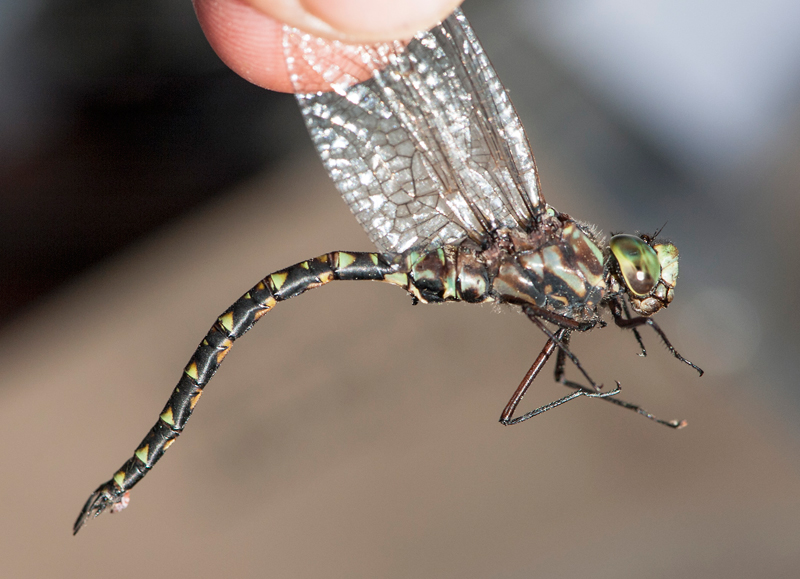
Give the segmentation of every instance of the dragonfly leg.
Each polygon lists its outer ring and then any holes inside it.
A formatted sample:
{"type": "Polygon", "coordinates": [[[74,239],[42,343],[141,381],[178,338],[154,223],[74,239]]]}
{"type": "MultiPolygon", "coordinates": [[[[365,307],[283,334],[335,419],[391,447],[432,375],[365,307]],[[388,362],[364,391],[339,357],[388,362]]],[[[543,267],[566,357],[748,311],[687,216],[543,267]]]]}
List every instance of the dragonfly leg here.
{"type": "MultiPolygon", "coordinates": [[[[640,334],[637,327],[630,328],[634,334],[636,340],[641,350],[641,356],[643,357],[647,356],[647,352],[640,334]]],[[[627,303],[623,299],[622,304],[622,308],[626,319],[632,319],[627,303]]]]}
{"type": "MultiPolygon", "coordinates": [[[[684,420],[662,420],[637,405],[627,402],[616,397],[606,396],[598,396],[601,398],[617,405],[634,411],[658,423],[672,428],[679,429],[685,427],[688,423],[684,420]]],[[[556,381],[568,387],[583,390],[590,394],[595,393],[583,385],[565,378],[565,366],[566,356],[563,349],[559,349],[557,356],[554,377],[556,381]]],[[[568,346],[571,333],[567,333],[562,339],[562,345],[568,346]]],[[[612,392],[617,393],[621,390],[619,381],[616,382],[617,388],[612,392]]]]}
{"type": "MultiPolygon", "coordinates": [[[[639,414],[658,423],[676,429],[682,429],[689,423],[685,420],[664,420],[657,417],[639,406],[620,399],[616,397],[604,396],[592,396],[594,397],[601,398],[607,401],[627,409],[633,410],[639,414]]],[[[584,390],[588,395],[595,394],[590,390],[586,389],[586,387],[576,382],[562,379],[558,381],[567,387],[580,389],[584,390]]],[[[619,382],[616,382],[617,388],[610,393],[616,394],[621,391],[621,386],[619,382]]]]}
{"type": "MultiPolygon", "coordinates": [[[[566,357],[563,349],[559,349],[556,360],[556,366],[554,370],[554,378],[556,382],[563,383],[564,380],[566,357]]],[[[571,335],[570,333],[566,333],[562,339],[562,343],[568,347],[571,335]]]]}
{"type": "Polygon", "coordinates": [[[561,368],[560,374],[563,374],[564,369],[565,357],[569,357],[573,363],[588,381],[592,390],[596,393],[602,389],[603,385],[597,385],[584,368],[577,357],[572,353],[568,347],[570,330],[563,328],[554,334],[535,315],[529,315],[529,317],[548,337],[551,340],[555,339],[556,346],[560,350],[557,359],[556,372],[559,376],[559,363],[561,368]],[[562,337],[556,339],[557,334],[562,337]]]}
{"type": "MultiPolygon", "coordinates": [[[[612,308],[612,313],[616,325],[621,328],[626,329],[630,329],[636,332],[638,327],[644,325],[649,325],[659,336],[668,349],[677,359],[695,369],[701,377],[704,373],[701,368],[681,355],[672,345],[664,332],[652,318],[643,316],[635,317],[626,319],[620,314],[618,310],[612,308]]],[[[643,353],[644,349],[642,345],[643,353]]]]}
{"type": "Polygon", "coordinates": [[[514,411],[537,376],[555,350],[559,349],[559,357],[566,351],[561,342],[569,335],[569,330],[562,328],[554,334],[548,332],[549,337],[544,347],[533,363],[501,414],[500,421],[503,425],[515,425],[581,396],[604,398],[619,393],[619,388],[609,392],[592,391],[580,386],[572,393],[513,419],[514,411]]]}

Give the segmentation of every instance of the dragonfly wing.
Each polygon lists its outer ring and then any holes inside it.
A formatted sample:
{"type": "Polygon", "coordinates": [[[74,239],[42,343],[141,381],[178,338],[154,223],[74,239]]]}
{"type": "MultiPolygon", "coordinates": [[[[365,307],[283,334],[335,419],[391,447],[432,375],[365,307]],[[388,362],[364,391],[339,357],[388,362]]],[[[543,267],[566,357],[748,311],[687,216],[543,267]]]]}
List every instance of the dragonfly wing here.
{"type": "Polygon", "coordinates": [[[456,243],[468,237],[482,243],[497,228],[532,228],[544,206],[535,164],[526,135],[507,94],[463,14],[457,9],[447,20],[409,40],[361,47],[320,39],[286,26],[283,32],[288,67],[304,119],[327,170],[360,223],[380,250],[401,252],[409,248],[456,243]],[[306,87],[323,85],[328,91],[310,93],[306,87]]]}

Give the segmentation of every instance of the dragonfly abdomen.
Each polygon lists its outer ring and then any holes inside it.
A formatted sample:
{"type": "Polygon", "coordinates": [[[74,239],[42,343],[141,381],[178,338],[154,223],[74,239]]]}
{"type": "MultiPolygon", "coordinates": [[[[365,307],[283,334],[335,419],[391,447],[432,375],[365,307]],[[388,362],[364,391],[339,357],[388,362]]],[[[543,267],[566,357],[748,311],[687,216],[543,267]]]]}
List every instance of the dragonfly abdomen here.
{"type": "Polygon", "coordinates": [[[258,320],[278,303],[335,280],[368,280],[388,282],[402,287],[419,299],[429,294],[428,289],[418,290],[414,285],[414,278],[404,264],[408,260],[393,254],[358,252],[332,252],[294,265],[268,275],[241,297],[217,319],[195,351],[157,421],[131,456],[110,480],[98,487],[86,503],[74,526],[74,533],[91,517],[99,515],[106,508],[119,504],[125,495],[155,464],[183,430],[203,391],[230,350],[235,340],[248,331],[258,320]]]}
{"type": "Polygon", "coordinates": [[[470,303],[481,303],[495,300],[490,292],[491,286],[491,276],[486,265],[471,248],[464,245],[460,246],[446,245],[427,252],[411,251],[397,258],[403,265],[403,269],[408,272],[410,285],[405,288],[423,303],[433,303],[451,301],[464,301],[470,303]]]}

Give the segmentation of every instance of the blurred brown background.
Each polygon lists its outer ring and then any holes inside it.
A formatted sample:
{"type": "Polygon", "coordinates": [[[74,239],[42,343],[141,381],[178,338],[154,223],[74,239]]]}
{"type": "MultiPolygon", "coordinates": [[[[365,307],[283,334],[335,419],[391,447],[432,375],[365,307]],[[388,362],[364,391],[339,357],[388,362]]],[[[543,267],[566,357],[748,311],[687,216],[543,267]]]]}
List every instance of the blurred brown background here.
{"type": "MultiPolygon", "coordinates": [[[[674,577],[796,577],[800,569],[800,495],[797,283],[800,162],[800,10],[788,0],[746,3],[469,1],[464,7],[529,131],[549,203],[608,231],[655,230],[667,221],[665,232],[681,249],[681,278],[676,301],[658,320],[678,348],[708,371],[702,379],[670,357],[649,331],[643,334],[651,355],[642,360],[630,335],[610,327],[575,338],[574,349],[597,379],[622,381],[623,396],[666,418],[688,418],[690,427],[677,433],[600,401],[580,400],[512,429],[496,424],[501,410],[544,340],[520,314],[466,305],[413,307],[401,291],[381,284],[335,284],[280,306],[239,343],[211,385],[180,442],[132,494],[131,507],[120,515],[102,516],[72,538],[71,524],[89,493],[129,457],[161,409],[182,368],[215,317],[264,274],[333,249],[370,250],[370,244],[330,184],[313,152],[292,99],[254,88],[227,71],[206,45],[187,1],[138,2],[43,0],[25,3],[0,2],[0,243],[1,291],[0,451],[0,573],[4,577],[674,577]]],[[[531,408],[562,395],[548,370],[525,403],[531,408]]]]}

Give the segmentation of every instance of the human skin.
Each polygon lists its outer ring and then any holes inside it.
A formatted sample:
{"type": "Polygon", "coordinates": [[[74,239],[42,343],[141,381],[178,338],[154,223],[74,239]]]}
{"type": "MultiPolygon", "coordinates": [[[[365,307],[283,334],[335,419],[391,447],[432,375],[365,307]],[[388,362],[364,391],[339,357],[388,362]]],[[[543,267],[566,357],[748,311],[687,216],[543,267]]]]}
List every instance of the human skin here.
{"type": "Polygon", "coordinates": [[[250,82],[268,89],[283,92],[292,92],[281,44],[281,29],[284,23],[325,38],[363,44],[409,38],[418,31],[429,28],[447,16],[460,4],[461,0],[192,0],[201,26],[210,44],[222,60],[235,72],[250,82]]]}

